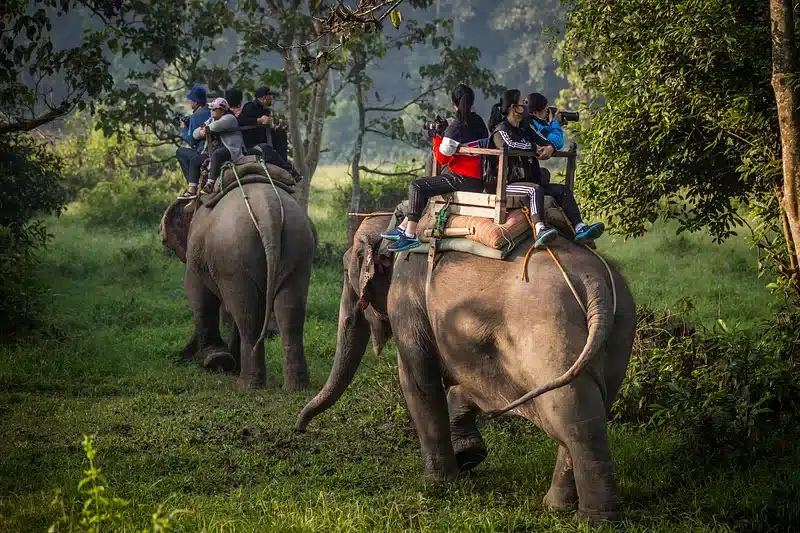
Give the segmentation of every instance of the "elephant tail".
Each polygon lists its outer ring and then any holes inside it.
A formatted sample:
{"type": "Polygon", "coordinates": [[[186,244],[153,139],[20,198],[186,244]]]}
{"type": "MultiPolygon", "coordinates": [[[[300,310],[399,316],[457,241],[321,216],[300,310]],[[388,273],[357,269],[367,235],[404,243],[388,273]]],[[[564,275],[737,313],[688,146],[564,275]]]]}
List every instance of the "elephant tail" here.
{"type": "Polygon", "coordinates": [[[265,212],[260,219],[255,217],[247,196],[244,197],[253,222],[260,237],[265,254],[266,269],[265,298],[265,312],[263,325],[259,337],[253,346],[251,353],[252,357],[263,356],[263,345],[268,333],[269,321],[273,306],[277,287],[277,279],[284,217],[283,206],[279,191],[275,190],[275,194],[267,194],[265,201],[265,212]]]}
{"type": "Polygon", "coordinates": [[[505,407],[487,412],[490,417],[495,417],[506,413],[545,393],[569,384],[585,370],[592,360],[602,349],[613,327],[614,321],[614,310],[611,296],[604,282],[599,282],[593,291],[589,290],[589,299],[586,311],[588,326],[588,334],[586,343],[581,353],[575,362],[567,371],[557,378],[525,394],[505,407]]]}

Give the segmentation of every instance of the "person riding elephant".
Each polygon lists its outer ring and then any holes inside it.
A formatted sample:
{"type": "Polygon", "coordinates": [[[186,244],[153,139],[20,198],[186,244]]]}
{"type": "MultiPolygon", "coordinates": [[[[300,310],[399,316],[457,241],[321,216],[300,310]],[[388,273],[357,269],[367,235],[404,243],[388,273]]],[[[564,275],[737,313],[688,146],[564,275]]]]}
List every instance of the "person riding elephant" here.
{"type": "Polygon", "coordinates": [[[377,216],[366,219],[355,233],[353,246],[344,254],[344,279],[339,311],[336,353],[332,370],[322,390],[301,410],[295,428],[304,432],[311,420],[338,400],[353,379],[371,334],[364,310],[372,308],[390,324],[397,346],[400,384],[420,441],[426,477],[438,481],[452,481],[487,458],[487,449],[475,422],[479,412],[508,413],[533,421],[560,445],[552,484],[543,502],[551,508],[569,508],[577,502],[580,515],[599,520],[618,518],[620,505],[606,429],[610,409],[625,377],[636,326],[635,304],[623,278],[590,250],[559,237],[557,252],[564,276],[548,253],[533,253],[526,264],[526,247],[518,247],[503,261],[457,252],[440,254],[427,284],[428,254],[402,252],[393,260],[377,252],[390,217],[377,216]],[[523,266],[536,275],[530,283],[519,276],[523,266]]]}
{"type": "MultiPolygon", "coordinates": [[[[186,200],[177,200],[166,210],[160,225],[164,245],[173,250],[186,265],[184,287],[192,309],[195,332],[184,353],[195,350],[203,354],[207,368],[239,371],[238,383],[252,388],[266,384],[266,369],[263,350],[270,314],[274,312],[284,351],[283,366],[284,388],[300,391],[308,386],[309,378],[303,343],[304,320],[316,237],[303,207],[283,188],[255,180],[249,181],[250,176],[242,175],[241,191],[233,190],[219,197],[215,205],[199,204],[192,213],[185,210],[186,200]],[[220,308],[222,304],[234,319],[240,350],[230,354],[220,335],[220,308]]],[[[268,164],[268,171],[276,183],[293,181],[287,172],[268,164]]]]}

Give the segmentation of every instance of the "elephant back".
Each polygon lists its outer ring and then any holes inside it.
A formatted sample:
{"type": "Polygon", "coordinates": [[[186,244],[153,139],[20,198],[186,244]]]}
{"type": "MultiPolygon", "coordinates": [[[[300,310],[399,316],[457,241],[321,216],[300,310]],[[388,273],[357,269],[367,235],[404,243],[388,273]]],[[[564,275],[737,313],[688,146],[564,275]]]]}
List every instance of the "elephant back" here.
{"type": "Polygon", "coordinates": [[[226,167],[222,175],[221,183],[218,181],[215,185],[215,191],[223,190],[228,186],[236,183],[237,174],[240,180],[245,177],[261,176],[268,182],[270,176],[276,184],[281,184],[285,190],[293,189],[296,184],[294,177],[287,171],[274,165],[268,163],[264,163],[254,158],[250,160],[250,156],[246,156],[235,165],[235,174],[231,167],[226,167]]]}

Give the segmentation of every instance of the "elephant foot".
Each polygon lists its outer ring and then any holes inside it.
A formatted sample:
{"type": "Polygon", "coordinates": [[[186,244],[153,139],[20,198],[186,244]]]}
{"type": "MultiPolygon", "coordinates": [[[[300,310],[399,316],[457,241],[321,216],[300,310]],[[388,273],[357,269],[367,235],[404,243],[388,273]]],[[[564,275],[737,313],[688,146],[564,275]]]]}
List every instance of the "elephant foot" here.
{"type": "Polygon", "coordinates": [[[480,435],[476,437],[462,438],[454,437],[452,442],[458,467],[460,472],[466,472],[474,468],[484,461],[488,457],[488,452],[484,442],[480,435]]]}
{"type": "Polygon", "coordinates": [[[236,367],[236,362],[233,356],[229,352],[221,350],[215,350],[206,355],[203,362],[203,367],[208,370],[214,372],[233,372],[236,367]]]}
{"type": "Polygon", "coordinates": [[[571,510],[578,501],[577,489],[573,487],[572,489],[558,489],[552,486],[544,497],[543,502],[544,506],[552,510],[571,510]]]}
{"type": "Polygon", "coordinates": [[[308,390],[310,386],[309,380],[306,376],[306,378],[301,378],[290,380],[285,380],[283,388],[288,391],[293,392],[299,392],[308,390]]]}
{"type": "Polygon", "coordinates": [[[442,458],[425,458],[425,462],[424,477],[427,482],[435,484],[447,484],[455,481],[459,475],[459,470],[454,456],[449,459],[442,458]]]}
{"type": "Polygon", "coordinates": [[[586,521],[594,525],[600,525],[604,523],[613,523],[621,521],[621,511],[618,506],[610,509],[595,509],[585,508],[579,505],[579,508],[576,517],[579,521],[586,521]]]}
{"type": "Polygon", "coordinates": [[[265,377],[261,376],[249,376],[240,375],[236,380],[236,384],[240,387],[246,389],[256,389],[265,387],[266,383],[265,377]]]}

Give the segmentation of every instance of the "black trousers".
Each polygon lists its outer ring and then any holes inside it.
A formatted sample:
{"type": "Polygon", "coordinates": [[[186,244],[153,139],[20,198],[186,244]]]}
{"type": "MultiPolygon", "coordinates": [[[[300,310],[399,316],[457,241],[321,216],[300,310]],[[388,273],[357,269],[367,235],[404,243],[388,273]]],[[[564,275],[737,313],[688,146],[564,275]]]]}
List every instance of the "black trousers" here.
{"type": "Polygon", "coordinates": [[[507,186],[507,192],[516,193],[527,194],[530,200],[530,205],[531,217],[534,223],[543,222],[544,206],[544,196],[552,196],[557,204],[563,209],[564,213],[573,227],[582,221],[580,212],[577,203],[571,190],[562,184],[512,184],[507,186]]]}
{"type": "Polygon", "coordinates": [[[208,179],[209,183],[214,183],[218,179],[221,168],[224,163],[231,160],[231,153],[226,147],[220,147],[213,152],[210,157],[209,175],[208,179]]]}
{"type": "Polygon", "coordinates": [[[288,136],[286,130],[277,128],[271,128],[271,136],[272,146],[277,154],[285,160],[288,161],[288,136]]]}
{"type": "Polygon", "coordinates": [[[176,150],[176,157],[178,161],[185,179],[190,183],[190,166],[191,160],[199,154],[197,151],[192,148],[186,147],[181,147],[176,150]]]}
{"type": "Polygon", "coordinates": [[[407,217],[409,221],[418,222],[424,209],[426,204],[431,197],[456,191],[475,192],[483,192],[483,186],[482,179],[472,178],[450,173],[439,176],[432,176],[424,177],[414,180],[409,187],[409,200],[410,208],[407,217]]]}
{"type": "Polygon", "coordinates": [[[279,167],[291,172],[293,171],[293,166],[287,159],[283,157],[271,146],[265,143],[262,143],[255,146],[248,151],[251,153],[259,153],[262,155],[265,162],[279,167]]]}
{"type": "Polygon", "coordinates": [[[208,159],[208,155],[204,153],[200,153],[195,155],[189,162],[189,171],[187,179],[188,185],[195,187],[199,184],[201,172],[201,168],[204,162],[208,159]]]}

